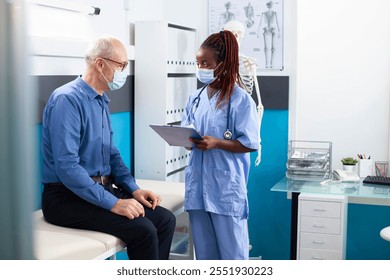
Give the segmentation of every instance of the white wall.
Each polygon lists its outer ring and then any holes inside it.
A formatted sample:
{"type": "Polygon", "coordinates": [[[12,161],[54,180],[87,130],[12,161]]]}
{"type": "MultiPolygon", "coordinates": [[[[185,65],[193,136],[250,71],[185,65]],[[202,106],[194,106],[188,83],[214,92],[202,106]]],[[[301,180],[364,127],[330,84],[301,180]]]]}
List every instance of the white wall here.
{"type": "MultiPolygon", "coordinates": [[[[365,153],[378,160],[387,159],[389,151],[389,137],[390,51],[390,0],[373,0],[369,2],[361,0],[324,0],[319,1],[299,0],[285,2],[284,51],[285,67],[283,71],[263,72],[259,75],[290,75],[290,106],[289,110],[290,128],[289,139],[314,140],[328,140],[333,142],[335,168],[343,156],[365,153]]],[[[120,1],[68,0],[100,7],[102,13],[98,16],[76,15],[69,12],[61,12],[48,8],[40,8],[40,12],[30,14],[29,32],[32,36],[33,60],[33,74],[81,74],[84,63],[82,57],[87,41],[100,34],[112,34],[127,42],[130,58],[134,57],[133,48],[133,23],[138,20],[165,20],[172,23],[196,28],[198,45],[208,36],[208,0],[126,0],[120,1]]]]}
{"type": "Polygon", "coordinates": [[[333,142],[334,168],[341,167],[340,158],[346,156],[354,156],[358,153],[364,153],[371,156],[374,160],[387,160],[389,150],[389,106],[390,84],[390,0],[373,0],[369,1],[357,0],[326,0],[319,1],[297,0],[296,86],[292,93],[296,95],[296,102],[292,108],[295,112],[290,133],[290,138],[302,140],[325,140],[333,142]]]}
{"type": "MultiPolygon", "coordinates": [[[[109,34],[117,37],[125,43],[128,49],[129,59],[134,59],[134,22],[141,20],[165,20],[170,23],[196,28],[198,31],[197,36],[199,44],[207,37],[207,0],[118,0],[114,1],[92,0],[65,0],[69,2],[76,2],[101,8],[101,13],[97,16],[88,15],[46,7],[39,6],[32,4],[28,5],[28,31],[32,56],[32,75],[73,75],[82,74],[84,67],[83,55],[88,43],[92,39],[103,34],[109,34]]],[[[129,74],[133,74],[131,68],[129,74]]]]}
{"type": "MultiPolygon", "coordinates": [[[[96,16],[32,4],[27,5],[27,29],[29,37],[32,65],[31,74],[36,75],[75,75],[82,74],[85,66],[84,57],[84,52],[90,40],[100,35],[107,34],[117,37],[125,42],[129,42],[129,28],[127,24],[128,11],[125,4],[129,1],[103,1],[85,0],[81,1],[73,0],[68,0],[65,2],[74,2],[101,8],[101,14],[96,16]]],[[[133,50],[129,44],[127,44],[129,58],[134,57],[133,50]]]]}
{"type": "MultiPolygon", "coordinates": [[[[133,8],[130,15],[130,22],[134,22],[140,20],[164,20],[171,23],[197,29],[197,40],[199,45],[207,37],[208,15],[207,11],[208,7],[208,0],[134,0],[130,1],[133,8]]],[[[194,58],[195,60],[195,53],[194,58]]]]}

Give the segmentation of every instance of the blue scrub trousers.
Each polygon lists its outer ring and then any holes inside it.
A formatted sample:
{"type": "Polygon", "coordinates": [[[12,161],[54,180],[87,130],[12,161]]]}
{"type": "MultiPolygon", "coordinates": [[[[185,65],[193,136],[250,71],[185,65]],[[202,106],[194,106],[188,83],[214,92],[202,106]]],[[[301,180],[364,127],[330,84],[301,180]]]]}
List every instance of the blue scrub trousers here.
{"type": "Polygon", "coordinates": [[[193,237],[196,257],[199,260],[247,260],[249,257],[249,244],[247,220],[246,218],[221,215],[201,210],[188,210],[193,237]]]}

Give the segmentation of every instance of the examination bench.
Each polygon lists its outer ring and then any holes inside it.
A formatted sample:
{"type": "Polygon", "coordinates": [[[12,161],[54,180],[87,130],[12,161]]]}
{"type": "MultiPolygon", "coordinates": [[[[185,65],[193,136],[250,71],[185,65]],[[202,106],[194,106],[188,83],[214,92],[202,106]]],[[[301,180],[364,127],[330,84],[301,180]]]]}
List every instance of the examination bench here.
{"type": "MultiPolygon", "coordinates": [[[[34,254],[36,259],[41,260],[75,260],[108,259],[115,259],[116,253],[121,251],[125,248],[125,244],[117,237],[107,234],[94,231],[67,228],[54,225],[46,222],[40,209],[33,213],[34,254]]],[[[177,216],[184,212],[184,183],[137,179],[136,183],[143,189],[147,189],[153,191],[161,197],[161,205],[171,211],[177,216]]]]}

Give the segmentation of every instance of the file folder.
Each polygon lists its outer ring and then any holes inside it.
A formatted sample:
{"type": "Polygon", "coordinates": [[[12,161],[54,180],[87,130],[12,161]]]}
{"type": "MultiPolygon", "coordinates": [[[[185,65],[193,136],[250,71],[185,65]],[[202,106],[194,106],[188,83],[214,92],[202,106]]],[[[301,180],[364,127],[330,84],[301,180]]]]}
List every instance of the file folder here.
{"type": "Polygon", "coordinates": [[[166,125],[150,125],[151,128],[158,134],[171,146],[192,147],[193,142],[192,144],[189,140],[189,138],[202,139],[201,135],[193,128],[189,127],[182,126],[166,125]]]}

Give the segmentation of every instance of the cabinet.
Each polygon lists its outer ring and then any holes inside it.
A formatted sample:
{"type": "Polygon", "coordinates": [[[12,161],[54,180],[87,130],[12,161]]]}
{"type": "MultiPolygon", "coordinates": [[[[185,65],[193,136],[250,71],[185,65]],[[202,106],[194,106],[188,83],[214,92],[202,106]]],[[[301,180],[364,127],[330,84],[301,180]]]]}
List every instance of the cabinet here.
{"type": "Polygon", "coordinates": [[[345,259],[347,226],[347,197],[340,195],[310,194],[300,193],[298,200],[298,216],[297,239],[297,259],[306,260],[338,260],[345,259]]]}
{"type": "MultiPolygon", "coordinates": [[[[135,85],[134,108],[134,161],[135,178],[153,180],[173,182],[184,182],[184,170],[188,163],[190,152],[182,147],[171,147],[148,125],[155,124],[163,124],[168,125],[180,124],[189,95],[196,90],[197,85],[195,57],[197,48],[196,41],[196,29],[160,21],[150,20],[152,21],[139,21],[135,23],[135,50],[134,79],[135,85]]],[[[189,226],[188,214],[184,212],[177,216],[176,229],[171,248],[170,259],[193,259],[193,249],[191,232],[189,226]]],[[[169,184],[165,187],[169,188],[169,184]]]]}
{"type": "Polygon", "coordinates": [[[184,169],[188,163],[190,152],[182,147],[171,147],[156,133],[148,126],[152,124],[180,124],[188,96],[195,91],[197,86],[195,57],[197,48],[196,43],[196,30],[188,27],[171,24],[164,21],[140,21],[135,23],[135,77],[134,118],[134,125],[135,129],[134,142],[135,174],[136,178],[180,182],[184,182],[184,169]]]}

